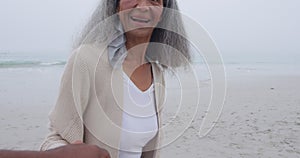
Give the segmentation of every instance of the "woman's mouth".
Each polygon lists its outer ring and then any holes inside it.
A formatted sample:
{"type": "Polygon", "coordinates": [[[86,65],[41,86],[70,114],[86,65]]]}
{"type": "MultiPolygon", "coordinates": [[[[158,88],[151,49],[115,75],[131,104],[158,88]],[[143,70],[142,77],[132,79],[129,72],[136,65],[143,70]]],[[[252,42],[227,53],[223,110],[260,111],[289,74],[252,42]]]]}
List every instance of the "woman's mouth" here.
{"type": "Polygon", "coordinates": [[[132,17],[130,17],[133,21],[143,23],[147,23],[151,21],[148,19],[136,17],[130,16],[132,17]]]}

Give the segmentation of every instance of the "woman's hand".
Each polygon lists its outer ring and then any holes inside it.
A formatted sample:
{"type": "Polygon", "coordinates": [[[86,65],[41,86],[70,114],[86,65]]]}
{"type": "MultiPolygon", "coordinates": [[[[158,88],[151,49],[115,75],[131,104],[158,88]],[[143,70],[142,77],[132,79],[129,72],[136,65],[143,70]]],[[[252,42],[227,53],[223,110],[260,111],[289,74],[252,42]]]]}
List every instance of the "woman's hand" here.
{"type": "Polygon", "coordinates": [[[20,151],[4,150],[0,150],[0,157],[3,158],[110,158],[109,153],[104,149],[97,147],[99,146],[93,145],[89,145],[81,143],[79,144],[73,144],[67,145],[50,150],[44,151],[20,151]]]}
{"type": "Polygon", "coordinates": [[[54,149],[46,151],[50,155],[57,158],[110,158],[109,152],[104,149],[100,148],[99,147],[95,145],[91,145],[85,144],[79,141],[77,141],[72,144],[64,146],[54,149]]]}
{"type": "Polygon", "coordinates": [[[72,143],[70,144],[84,144],[82,141],[78,140],[72,143]]]}

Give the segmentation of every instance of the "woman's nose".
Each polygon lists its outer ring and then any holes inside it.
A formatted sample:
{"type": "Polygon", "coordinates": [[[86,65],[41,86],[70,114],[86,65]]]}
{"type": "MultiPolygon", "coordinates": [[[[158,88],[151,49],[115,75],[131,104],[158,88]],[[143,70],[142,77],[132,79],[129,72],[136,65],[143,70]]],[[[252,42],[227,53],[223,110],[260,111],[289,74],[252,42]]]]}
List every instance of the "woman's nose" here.
{"type": "Polygon", "coordinates": [[[142,11],[147,11],[149,8],[151,4],[150,5],[149,0],[137,0],[137,3],[136,8],[137,8],[142,11]]]}

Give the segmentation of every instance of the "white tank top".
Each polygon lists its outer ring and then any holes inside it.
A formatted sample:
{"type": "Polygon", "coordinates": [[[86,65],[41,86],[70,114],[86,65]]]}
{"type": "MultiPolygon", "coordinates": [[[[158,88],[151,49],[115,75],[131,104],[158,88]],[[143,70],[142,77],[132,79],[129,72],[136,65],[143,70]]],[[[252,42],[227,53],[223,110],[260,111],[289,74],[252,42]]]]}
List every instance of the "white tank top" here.
{"type": "Polygon", "coordinates": [[[122,127],[123,129],[121,133],[121,140],[120,145],[119,158],[140,158],[142,153],[142,149],[147,143],[149,141],[155,136],[158,130],[157,117],[155,107],[154,93],[154,89],[153,84],[144,92],[139,89],[123,71],[124,91],[124,99],[123,112],[122,127]]]}

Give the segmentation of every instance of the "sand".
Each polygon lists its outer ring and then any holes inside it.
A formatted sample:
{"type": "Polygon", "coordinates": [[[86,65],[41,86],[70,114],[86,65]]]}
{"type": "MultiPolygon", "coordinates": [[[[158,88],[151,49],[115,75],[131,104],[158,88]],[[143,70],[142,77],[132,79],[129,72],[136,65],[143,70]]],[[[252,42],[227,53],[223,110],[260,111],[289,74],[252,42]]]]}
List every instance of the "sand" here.
{"type": "Polygon", "coordinates": [[[37,150],[41,142],[48,132],[47,125],[48,119],[47,117],[50,110],[54,104],[57,95],[60,78],[63,68],[54,67],[56,68],[32,68],[0,69],[0,105],[1,109],[0,120],[0,148],[9,149],[26,149],[37,150]]]}
{"type": "MultiPolygon", "coordinates": [[[[279,69],[277,67],[267,66],[231,65],[226,67],[227,75],[227,93],[223,111],[214,129],[205,138],[199,138],[197,134],[210,96],[210,80],[203,80],[199,82],[204,93],[201,98],[201,106],[195,118],[184,133],[174,142],[162,149],[162,157],[220,158],[239,157],[254,158],[252,157],[292,158],[300,157],[300,74],[299,69],[293,66],[279,69]]],[[[47,133],[47,116],[52,106],[54,105],[57,95],[60,77],[63,69],[60,67],[52,68],[12,69],[0,69],[0,104],[1,108],[0,115],[0,148],[4,149],[31,150],[37,150],[41,142],[47,133]]],[[[180,126],[182,123],[179,118],[172,123],[176,125],[180,126]]],[[[174,127],[174,131],[178,130],[174,127]]]]}
{"type": "Polygon", "coordinates": [[[257,157],[280,157],[293,158],[300,157],[300,96],[299,92],[300,86],[300,75],[288,73],[284,71],[276,73],[268,69],[261,70],[237,67],[232,67],[228,69],[228,87],[225,105],[220,118],[216,126],[210,134],[203,138],[196,137],[199,129],[199,122],[201,122],[201,115],[197,117],[195,122],[191,126],[179,139],[163,152],[164,157],[189,157],[202,158],[246,157],[250,158],[257,157]]]}

